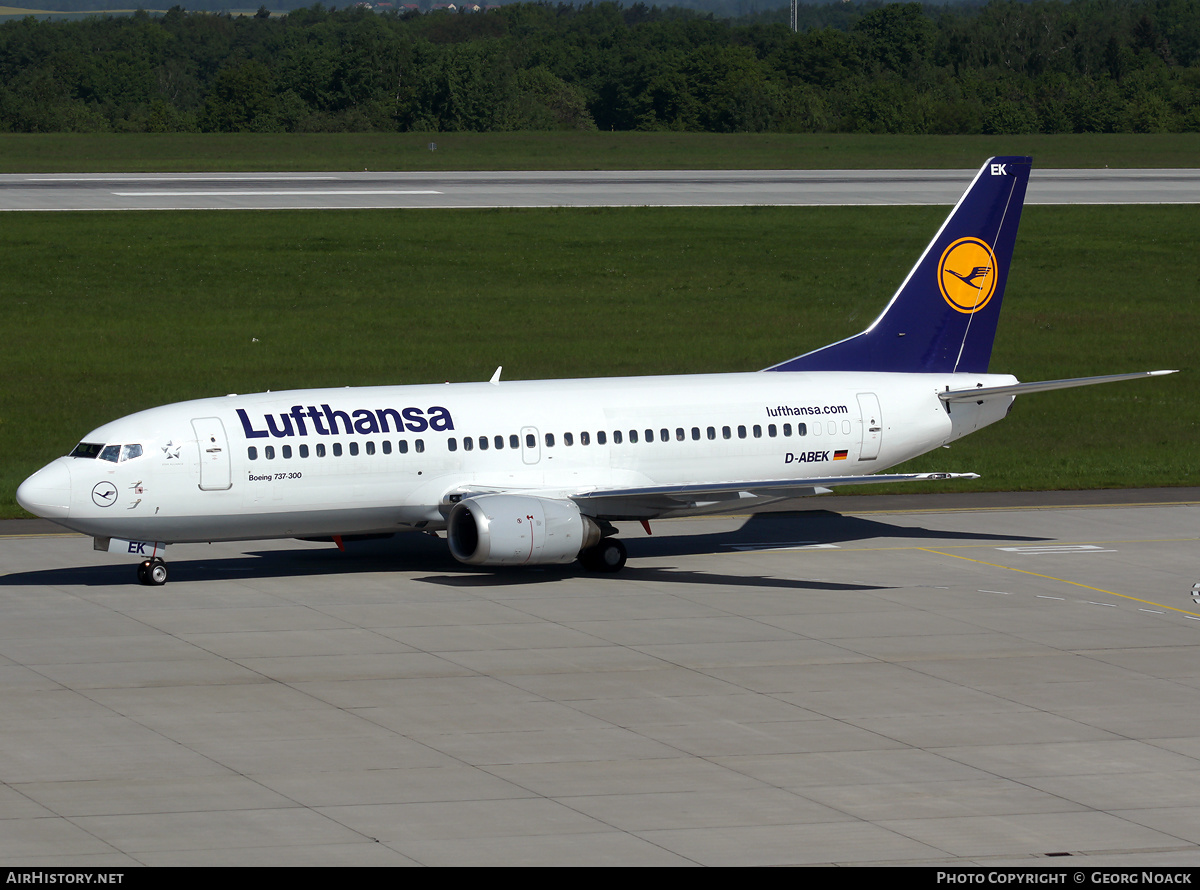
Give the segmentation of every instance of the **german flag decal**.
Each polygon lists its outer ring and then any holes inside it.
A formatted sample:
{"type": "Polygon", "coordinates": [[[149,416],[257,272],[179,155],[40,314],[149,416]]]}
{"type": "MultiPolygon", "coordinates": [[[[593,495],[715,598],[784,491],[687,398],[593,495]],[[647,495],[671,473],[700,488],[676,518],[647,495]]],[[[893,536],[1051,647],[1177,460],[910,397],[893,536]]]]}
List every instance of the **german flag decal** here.
{"type": "Polygon", "coordinates": [[[836,450],[834,453],[834,460],[843,460],[847,459],[848,454],[848,450],[845,449],[841,450],[836,450]]]}

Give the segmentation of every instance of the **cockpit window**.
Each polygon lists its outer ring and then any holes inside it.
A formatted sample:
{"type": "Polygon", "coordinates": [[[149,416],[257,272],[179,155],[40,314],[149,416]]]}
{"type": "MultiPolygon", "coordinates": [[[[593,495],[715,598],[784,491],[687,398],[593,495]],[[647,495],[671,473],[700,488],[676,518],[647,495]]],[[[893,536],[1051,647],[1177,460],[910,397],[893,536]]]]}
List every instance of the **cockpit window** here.
{"type": "Polygon", "coordinates": [[[142,444],[110,445],[103,445],[91,443],[81,443],[70,453],[71,457],[97,458],[115,463],[129,460],[139,457],[144,453],[142,444]]]}
{"type": "Polygon", "coordinates": [[[101,450],[104,446],[102,444],[81,442],[75,448],[69,455],[72,457],[94,459],[98,456],[101,450]]]}

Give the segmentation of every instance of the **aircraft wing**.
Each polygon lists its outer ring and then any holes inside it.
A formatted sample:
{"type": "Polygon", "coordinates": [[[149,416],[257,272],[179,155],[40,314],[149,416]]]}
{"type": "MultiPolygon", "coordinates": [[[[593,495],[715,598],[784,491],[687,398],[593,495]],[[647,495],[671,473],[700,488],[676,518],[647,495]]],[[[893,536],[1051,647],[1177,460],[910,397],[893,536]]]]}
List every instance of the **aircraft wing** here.
{"type": "Polygon", "coordinates": [[[960,402],[983,401],[988,399],[1091,385],[1126,380],[1138,379],[1177,373],[1176,369],[1142,372],[1024,383],[1002,386],[946,391],[938,394],[940,399],[945,402],[960,402]]]}
{"type": "Polygon", "coordinates": [[[979,478],[975,473],[912,473],[907,474],[882,474],[862,476],[834,476],[779,480],[649,486],[644,487],[577,492],[567,495],[584,513],[598,518],[619,519],[651,518],[679,511],[726,511],[736,509],[741,501],[747,509],[764,502],[829,493],[835,486],[979,478]]]}

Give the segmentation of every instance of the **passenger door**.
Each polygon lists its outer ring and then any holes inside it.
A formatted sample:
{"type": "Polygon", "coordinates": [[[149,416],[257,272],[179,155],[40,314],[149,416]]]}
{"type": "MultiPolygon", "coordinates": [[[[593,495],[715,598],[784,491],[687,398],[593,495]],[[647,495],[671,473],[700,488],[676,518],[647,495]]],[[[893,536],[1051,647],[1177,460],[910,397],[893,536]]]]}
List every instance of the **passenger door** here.
{"type": "Polygon", "coordinates": [[[193,419],[192,425],[197,437],[200,460],[200,474],[199,489],[207,491],[216,491],[231,489],[231,464],[227,439],[223,424],[218,417],[205,418],[193,419]]]}
{"type": "Polygon", "coordinates": [[[862,436],[859,460],[876,460],[880,450],[883,428],[880,404],[877,395],[873,393],[858,393],[857,398],[861,412],[862,428],[862,436]]]}

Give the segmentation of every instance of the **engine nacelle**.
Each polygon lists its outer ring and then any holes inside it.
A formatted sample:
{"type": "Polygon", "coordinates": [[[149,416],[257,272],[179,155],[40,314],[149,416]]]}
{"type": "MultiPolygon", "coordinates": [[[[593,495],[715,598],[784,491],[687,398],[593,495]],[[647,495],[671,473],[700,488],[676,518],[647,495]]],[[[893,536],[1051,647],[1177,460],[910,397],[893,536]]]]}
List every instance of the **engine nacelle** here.
{"type": "Polygon", "coordinates": [[[582,515],[575,502],[518,495],[492,494],[467,498],[454,505],[448,518],[447,533],[450,552],[458,561],[472,565],[515,565],[560,564],[572,562],[583,549],[592,546],[602,538],[601,530],[593,520],[582,515]]]}

